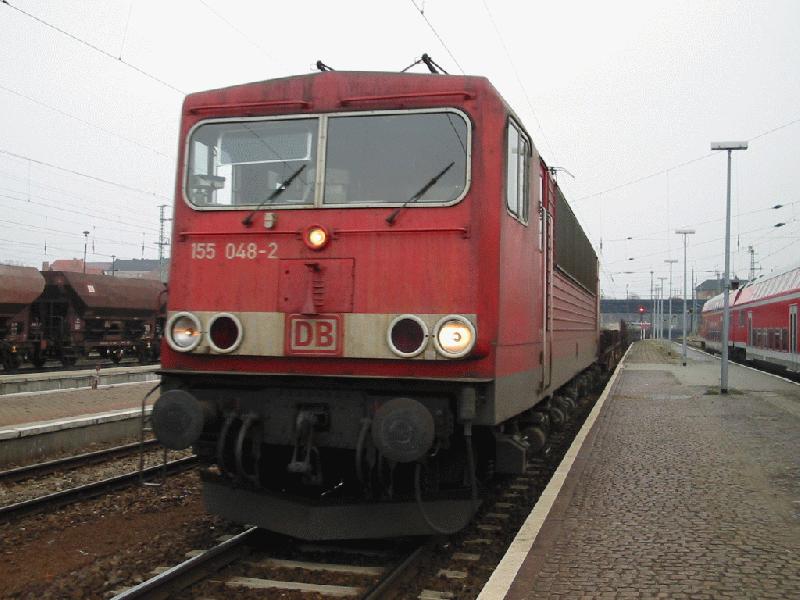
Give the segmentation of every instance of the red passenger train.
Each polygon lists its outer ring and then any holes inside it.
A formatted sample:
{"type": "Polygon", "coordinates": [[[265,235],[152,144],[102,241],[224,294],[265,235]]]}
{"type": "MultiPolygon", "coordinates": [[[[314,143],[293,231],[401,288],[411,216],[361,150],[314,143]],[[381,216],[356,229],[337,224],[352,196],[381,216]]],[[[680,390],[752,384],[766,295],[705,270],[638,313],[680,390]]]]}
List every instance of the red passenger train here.
{"type": "MultiPolygon", "coordinates": [[[[800,331],[798,323],[798,306],[800,302],[800,266],[778,273],[759,277],[736,291],[730,292],[729,354],[733,359],[754,361],[796,373],[800,373],[800,331]]],[[[720,294],[706,302],[703,308],[700,332],[704,347],[719,352],[721,348],[721,333],[724,296],[720,294]]]]}
{"type": "Polygon", "coordinates": [[[363,538],[453,530],[463,527],[477,508],[477,484],[494,472],[522,472],[528,453],[543,447],[549,427],[573,407],[578,388],[588,383],[598,352],[599,305],[596,255],[522,123],[485,77],[351,72],[325,72],[236,86],[188,95],[183,107],[173,229],[168,320],[162,357],[162,393],[153,410],[154,429],[161,442],[172,449],[193,446],[203,462],[204,498],[209,509],[228,518],[304,538],[363,538]]]}

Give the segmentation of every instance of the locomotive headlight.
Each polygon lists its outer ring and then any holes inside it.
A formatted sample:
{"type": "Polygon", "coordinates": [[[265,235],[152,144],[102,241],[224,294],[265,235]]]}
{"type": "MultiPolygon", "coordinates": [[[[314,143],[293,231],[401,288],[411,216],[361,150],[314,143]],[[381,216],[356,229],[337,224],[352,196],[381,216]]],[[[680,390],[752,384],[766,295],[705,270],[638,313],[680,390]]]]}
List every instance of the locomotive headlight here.
{"type": "Polygon", "coordinates": [[[405,358],[409,358],[417,356],[427,347],[428,331],[425,321],[414,315],[407,314],[396,317],[391,323],[387,332],[387,341],[390,348],[397,355],[405,358]]]}
{"type": "Polygon", "coordinates": [[[313,250],[321,250],[328,244],[330,237],[329,232],[323,227],[318,225],[314,225],[306,229],[303,236],[304,241],[309,248],[313,250]]]}
{"type": "Polygon", "coordinates": [[[213,350],[219,353],[226,353],[231,352],[238,347],[242,339],[242,328],[241,323],[235,315],[228,313],[220,313],[211,318],[208,324],[208,340],[209,344],[213,350]]]}
{"type": "Polygon", "coordinates": [[[475,329],[471,322],[465,318],[457,315],[450,315],[442,319],[437,323],[434,340],[436,348],[440,353],[449,358],[457,358],[465,356],[471,350],[474,345],[476,336],[475,329]]]}
{"type": "Polygon", "coordinates": [[[199,320],[192,313],[182,312],[172,316],[167,326],[167,342],[172,349],[182,352],[187,352],[195,348],[199,343],[201,339],[201,326],[199,320]]]}

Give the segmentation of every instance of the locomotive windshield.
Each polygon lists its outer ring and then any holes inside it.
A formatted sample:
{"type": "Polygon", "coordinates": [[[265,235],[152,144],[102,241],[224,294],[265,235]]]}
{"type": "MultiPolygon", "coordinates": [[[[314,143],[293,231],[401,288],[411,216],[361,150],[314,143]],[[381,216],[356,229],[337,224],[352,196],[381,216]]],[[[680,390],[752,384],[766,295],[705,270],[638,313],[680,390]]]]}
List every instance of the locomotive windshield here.
{"type": "Polygon", "coordinates": [[[289,118],[237,121],[219,121],[203,124],[194,129],[189,139],[186,184],[186,197],[196,207],[253,207],[262,204],[273,207],[400,205],[412,199],[415,204],[452,204],[463,196],[468,182],[468,153],[470,134],[466,119],[458,112],[427,112],[350,114],[305,118],[289,118]],[[325,132],[325,152],[317,153],[321,132],[325,132]],[[438,173],[443,173],[419,195],[422,186],[438,173]],[[299,175],[289,180],[302,167],[299,175]]]}

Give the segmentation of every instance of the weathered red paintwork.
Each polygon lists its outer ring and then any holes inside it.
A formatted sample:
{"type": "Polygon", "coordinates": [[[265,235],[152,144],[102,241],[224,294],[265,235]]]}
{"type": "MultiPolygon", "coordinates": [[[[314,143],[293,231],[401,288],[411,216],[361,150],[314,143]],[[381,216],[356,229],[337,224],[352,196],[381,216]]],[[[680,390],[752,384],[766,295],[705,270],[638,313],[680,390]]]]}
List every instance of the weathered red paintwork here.
{"type": "MultiPolygon", "coordinates": [[[[524,392],[541,398],[588,366],[596,358],[599,318],[597,289],[587,290],[556,270],[540,246],[539,172],[544,181],[544,206],[555,219],[554,182],[535,150],[531,158],[530,221],[526,227],[512,217],[505,208],[506,128],[513,113],[486,78],[410,74],[325,72],[243,85],[189,95],[182,108],[181,139],[199,122],[209,118],[440,107],[456,108],[467,114],[472,124],[471,184],[464,200],[450,207],[408,206],[391,226],[385,220],[394,208],[337,208],[278,210],[275,229],[265,230],[257,219],[250,229],[241,223],[248,210],[197,211],[183,199],[185,143],[180,148],[173,227],[169,311],[292,312],[276,292],[283,260],[335,259],[352,263],[352,303],[345,306],[322,306],[320,313],[334,313],[346,308],[355,313],[472,314],[477,316],[477,344],[468,358],[453,360],[372,360],[325,357],[264,357],[179,353],[164,345],[161,365],[167,373],[222,372],[410,378],[495,380],[525,375],[542,387],[524,392]],[[229,260],[219,254],[212,260],[191,259],[191,242],[277,242],[279,260],[229,260]],[[334,234],[330,244],[318,253],[308,248],[298,234],[314,223],[323,226],[334,234]],[[544,300],[551,302],[547,339],[543,336],[544,300]]],[[[552,240],[552,218],[547,228],[552,240]]]]}

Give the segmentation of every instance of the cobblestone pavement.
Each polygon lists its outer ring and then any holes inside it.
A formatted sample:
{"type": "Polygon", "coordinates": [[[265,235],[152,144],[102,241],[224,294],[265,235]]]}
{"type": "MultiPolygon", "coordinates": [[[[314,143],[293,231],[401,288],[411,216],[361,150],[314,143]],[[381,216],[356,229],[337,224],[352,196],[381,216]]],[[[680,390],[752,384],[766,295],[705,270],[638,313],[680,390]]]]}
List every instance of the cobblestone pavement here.
{"type": "Polygon", "coordinates": [[[648,342],[639,342],[629,355],[630,368],[626,368],[585,444],[556,503],[507,597],[514,600],[541,598],[800,598],[800,387],[772,378],[765,384],[754,384],[757,375],[731,364],[739,380],[759,390],[718,395],[704,383],[718,377],[719,362],[691,354],[688,367],[677,366],[664,348],[648,342]],[[681,380],[696,382],[700,385],[681,385],[681,380]]]}
{"type": "MultiPolygon", "coordinates": [[[[140,408],[142,399],[147,392],[155,386],[155,381],[138,384],[129,384],[92,390],[72,390],[23,395],[0,396],[0,427],[67,418],[128,408],[140,408]]],[[[149,400],[149,404],[153,402],[158,395],[154,394],[149,400]]]]}

